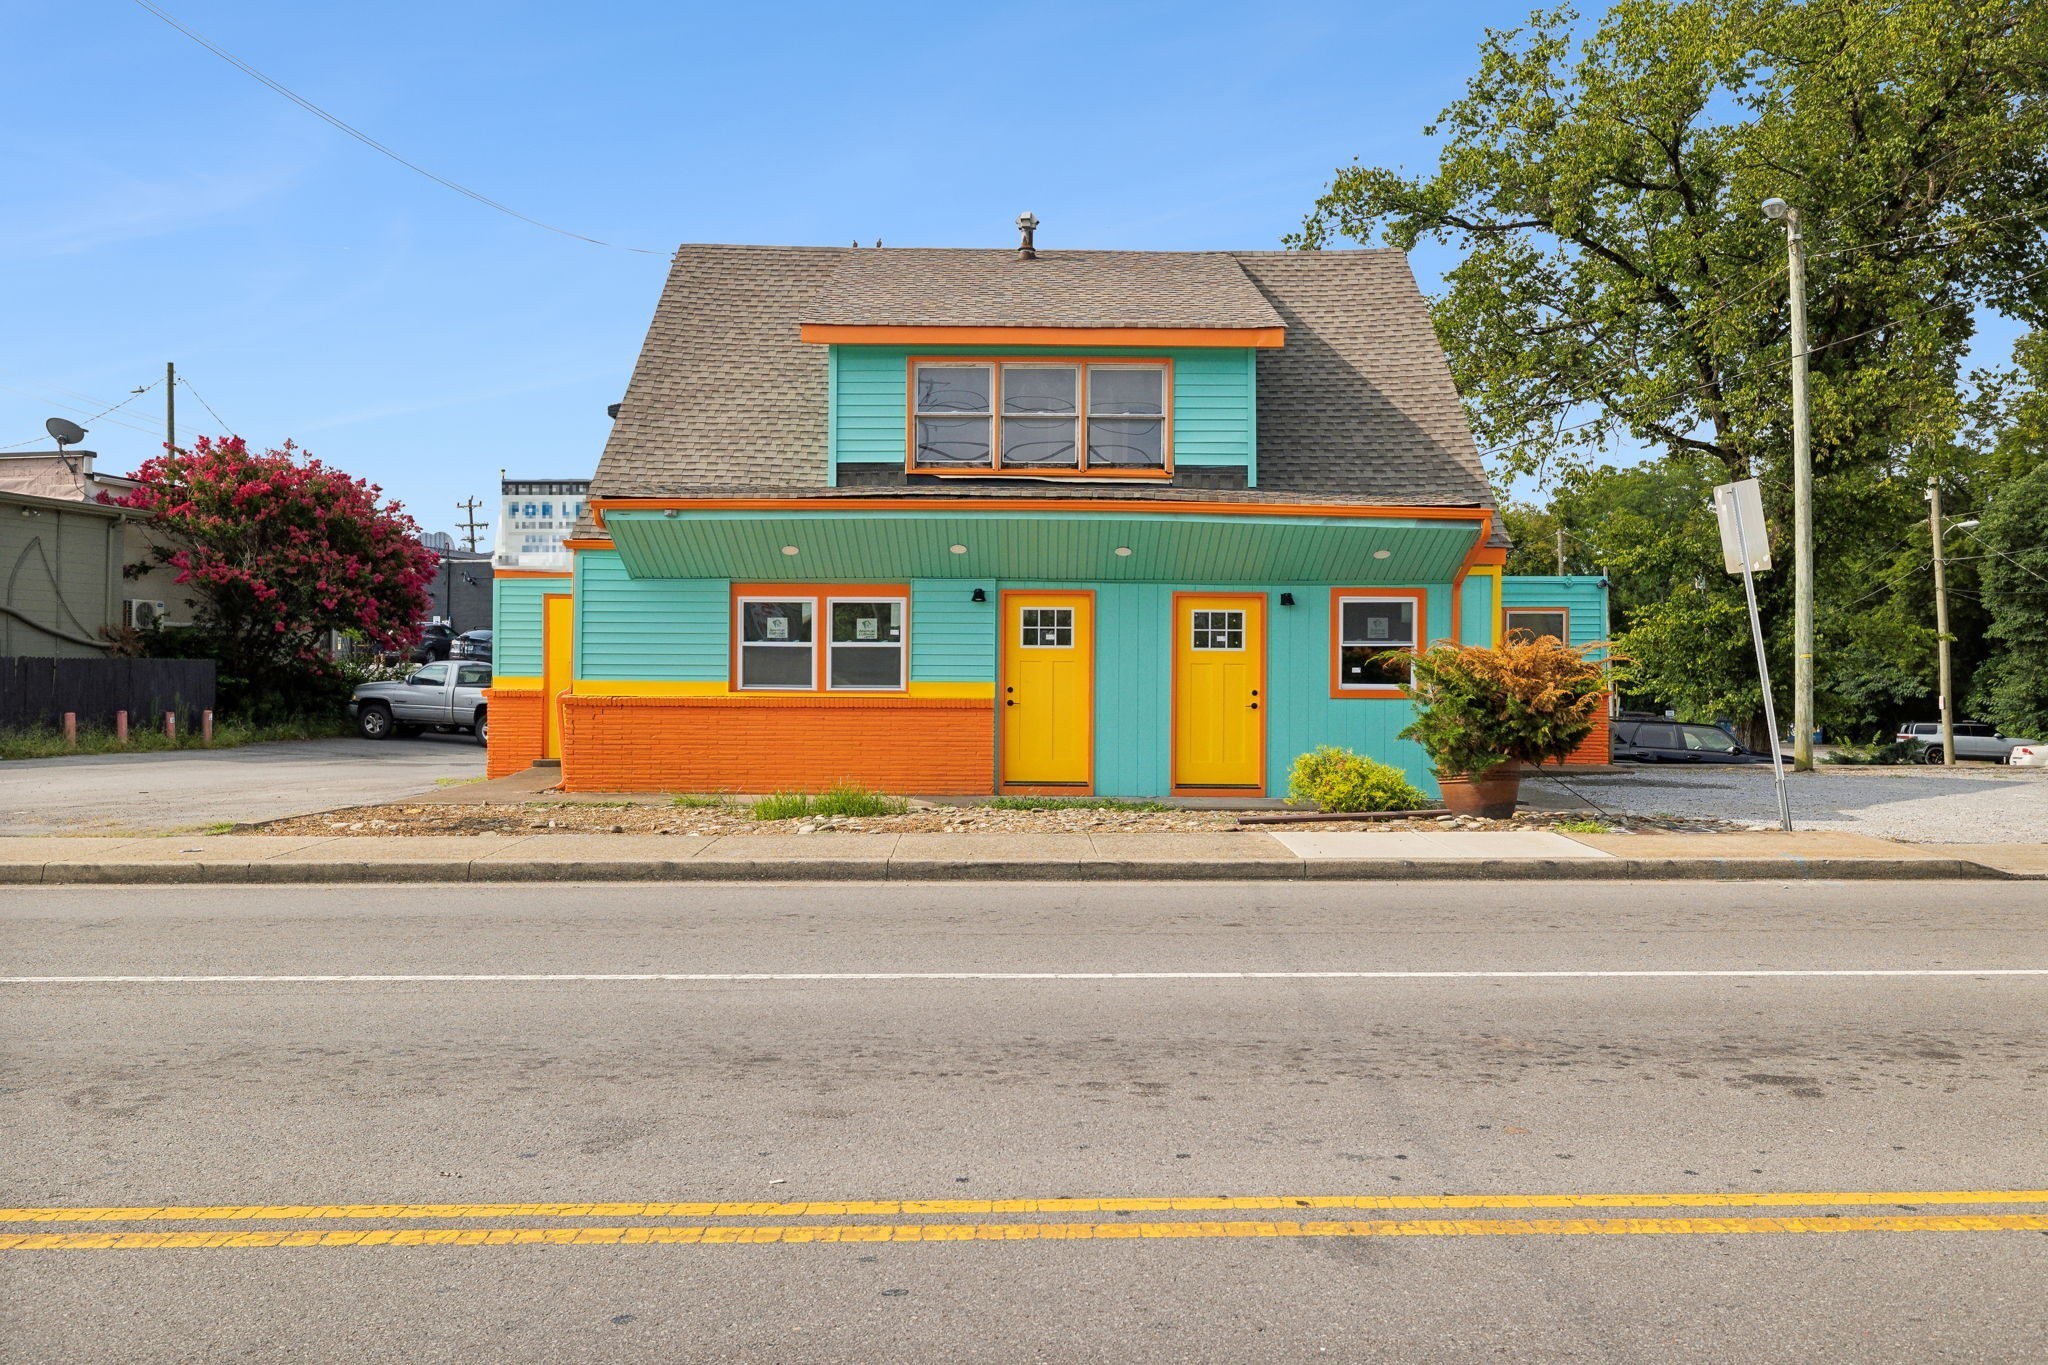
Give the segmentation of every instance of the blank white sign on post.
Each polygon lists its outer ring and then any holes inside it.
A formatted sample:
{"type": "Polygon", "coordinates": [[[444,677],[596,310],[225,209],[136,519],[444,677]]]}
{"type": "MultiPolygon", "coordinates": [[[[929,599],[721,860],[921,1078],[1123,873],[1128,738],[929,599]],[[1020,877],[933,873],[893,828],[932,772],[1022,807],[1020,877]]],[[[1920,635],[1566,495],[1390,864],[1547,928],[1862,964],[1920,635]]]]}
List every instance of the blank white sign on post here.
{"type": "Polygon", "coordinates": [[[1733,575],[1744,571],[1744,546],[1748,549],[1749,569],[1753,572],[1768,570],[1772,567],[1759,485],[1754,478],[1715,487],[1713,493],[1726,572],[1733,575]]]}

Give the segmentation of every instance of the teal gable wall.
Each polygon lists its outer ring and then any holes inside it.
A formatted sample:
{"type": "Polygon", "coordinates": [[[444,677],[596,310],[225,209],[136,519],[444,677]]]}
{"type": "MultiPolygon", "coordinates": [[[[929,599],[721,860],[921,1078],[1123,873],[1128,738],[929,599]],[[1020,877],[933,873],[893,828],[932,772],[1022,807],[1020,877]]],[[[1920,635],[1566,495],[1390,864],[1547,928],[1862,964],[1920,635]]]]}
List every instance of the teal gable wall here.
{"type": "Polygon", "coordinates": [[[493,582],[493,675],[507,677],[538,677],[542,671],[542,598],[549,594],[566,594],[572,590],[568,578],[521,578],[495,578],[493,582]]]}
{"type": "Polygon", "coordinates": [[[1604,578],[1592,575],[1573,576],[1508,576],[1503,579],[1502,597],[1504,609],[1527,608],[1567,608],[1569,645],[1581,646],[1608,640],[1607,591],[1604,578]]]}
{"type": "Polygon", "coordinates": [[[575,678],[596,681],[723,681],[728,677],[729,592],[726,580],[629,578],[616,551],[583,551],[576,554],[577,636],[575,647],[575,678]]]}
{"type": "MultiPolygon", "coordinates": [[[[1175,465],[1246,465],[1251,483],[1256,487],[1255,351],[1235,348],[1149,349],[1025,348],[946,348],[946,355],[1118,356],[1170,357],[1173,362],[1173,438],[1175,465]]],[[[831,450],[834,474],[840,462],[903,464],[907,447],[908,356],[930,353],[931,348],[836,346],[831,347],[829,382],[831,450]]]]}

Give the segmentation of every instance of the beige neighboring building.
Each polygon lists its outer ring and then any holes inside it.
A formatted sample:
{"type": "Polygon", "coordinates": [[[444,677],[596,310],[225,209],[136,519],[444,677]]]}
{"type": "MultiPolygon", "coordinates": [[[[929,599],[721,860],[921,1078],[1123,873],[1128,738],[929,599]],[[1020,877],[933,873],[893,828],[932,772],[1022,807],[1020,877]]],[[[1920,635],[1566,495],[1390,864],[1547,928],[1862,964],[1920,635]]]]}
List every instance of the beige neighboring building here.
{"type": "MultiPolygon", "coordinates": [[[[91,518],[105,536],[117,524],[116,575],[112,590],[92,594],[111,601],[110,629],[154,623],[183,624],[191,621],[194,603],[186,587],[177,583],[175,571],[153,566],[139,576],[129,577],[127,567],[150,562],[152,545],[144,517],[124,513],[110,523],[103,512],[91,518]]],[[[100,494],[119,499],[139,486],[133,479],[96,472],[91,450],[0,453],[0,492],[54,504],[88,504],[101,509],[100,494]]],[[[9,534],[0,538],[0,598],[10,609],[6,620],[20,626],[13,604],[14,584],[32,579],[30,545],[14,523],[35,521],[35,515],[9,509],[9,534]]],[[[19,647],[11,637],[0,634],[0,654],[28,655],[45,651],[19,647]]],[[[78,573],[83,563],[75,552],[63,561],[78,573]]],[[[56,570],[52,547],[46,542],[42,554],[56,570]]],[[[81,647],[75,645],[59,653],[74,653],[81,647]]],[[[67,528],[76,518],[65,518],[67,528]]]]}

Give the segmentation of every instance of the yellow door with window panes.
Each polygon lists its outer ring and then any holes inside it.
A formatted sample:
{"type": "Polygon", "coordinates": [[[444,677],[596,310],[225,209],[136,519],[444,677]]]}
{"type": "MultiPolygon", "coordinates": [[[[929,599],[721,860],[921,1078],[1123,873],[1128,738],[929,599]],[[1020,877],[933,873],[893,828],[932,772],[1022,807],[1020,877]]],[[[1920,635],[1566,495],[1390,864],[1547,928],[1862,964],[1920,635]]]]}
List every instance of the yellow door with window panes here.
{"type": "Polygon", "coordinates": [[[1176,788],[1263,791],[1266,700],[1263,636],[1265,597],[1253,595],[1175,594],[1173,783],[1176,788]]]}
{"type": "Polygon", "coordinates": [[[1092,593],[1010,592],[1003,595],[1002,681],[998,707],[1001,729],[1001,780],[1005,786],[1088,789],[1092,782],[1093,680],[1092,593]]]}

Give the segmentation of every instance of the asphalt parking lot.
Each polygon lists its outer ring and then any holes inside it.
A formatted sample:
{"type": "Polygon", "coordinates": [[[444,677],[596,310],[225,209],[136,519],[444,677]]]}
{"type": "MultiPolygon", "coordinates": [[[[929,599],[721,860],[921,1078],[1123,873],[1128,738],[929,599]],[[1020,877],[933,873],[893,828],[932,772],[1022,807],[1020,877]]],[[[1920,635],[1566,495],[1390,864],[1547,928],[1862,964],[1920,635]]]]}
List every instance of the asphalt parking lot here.
{"type": "MultiPolygon", "coordinates": [[[[1834,830],[1919,842],[1945,843],[2048,842],[2048,770],[2020,769],[1985,763],[1970,763],[1953,769],[1922,767],[1877,768],[1821,765],[1810,773],[1787,772],[1791,809],[1796,828],[1834,830]]],[[[1692,767],[1645,765],[1634,771],[1563,778],[1565,786],[1602,810],[1618,814],[1704,816],[1776,826],[1777,808],[1770,766],[1692,767]]]]}
{"type": "Polygon", "coordinates": [[[380,742],[353,738],[253,745],[238,748],[15,761],[0,764],[0,834],[93,834],[170,832],[311,813],[341,807],[393,801],[433,790],[444,782],[483,776],[485,750],[466,734],[429,734],[380,742]]]}

